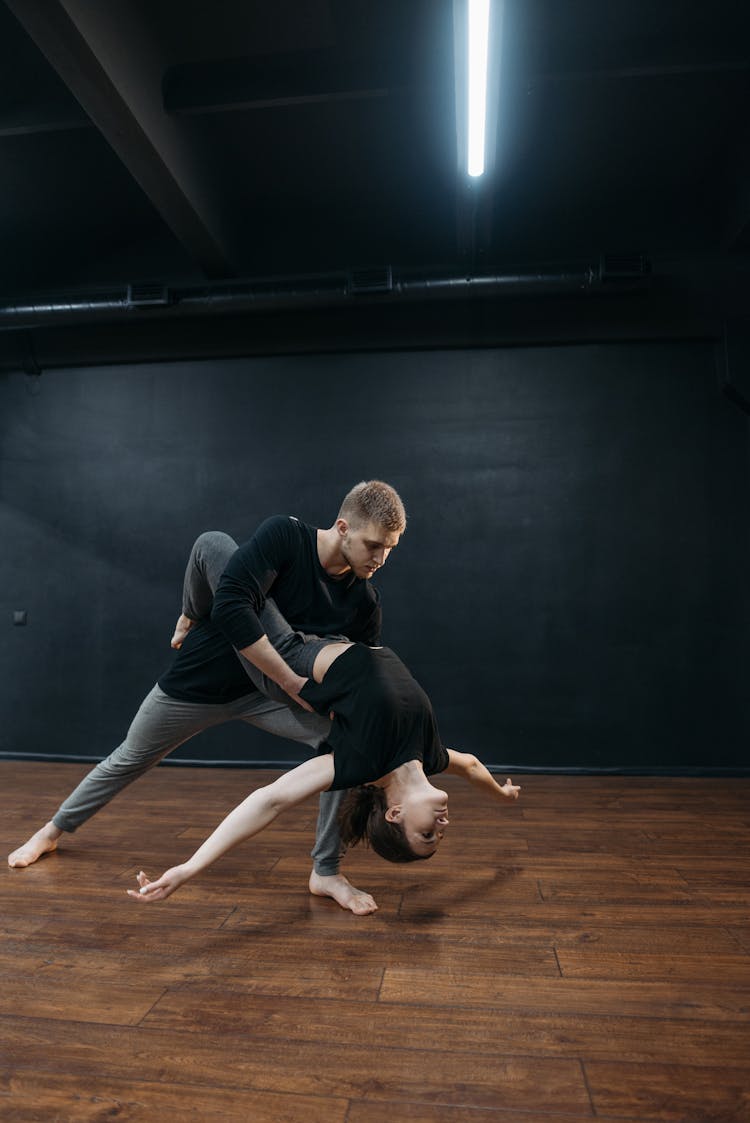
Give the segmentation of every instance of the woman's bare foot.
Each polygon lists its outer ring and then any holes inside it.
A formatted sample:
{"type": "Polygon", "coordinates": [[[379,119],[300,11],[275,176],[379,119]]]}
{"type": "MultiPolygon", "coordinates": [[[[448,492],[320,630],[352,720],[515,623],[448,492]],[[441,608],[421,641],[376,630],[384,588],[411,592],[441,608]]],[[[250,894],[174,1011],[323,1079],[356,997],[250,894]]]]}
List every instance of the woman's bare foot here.
{"type": "Polygon", "coordinates": [[[319,875],[313,870],[310,876],[309,883],[310,892],[315,895],[332,897],[341,907],[359,915],[367,915],[377,910],[378,906],[370,895],[354,887],[344,875],[319,875]]]}
{"type": "Polygon", "coordinates": [[[187,634],[194,624],[193,620],[181,613],[177,621],[171,643],[172,649],[179,649],[187,634]]]}
{"type": "Polygon", "coordinates": [[[37,861],[43,854],[53,851],[57,848],[57,842],[62,832],[51,821],[38,831],[23,845],[10,854],[7,859],[9,867],[20,868],[26,867],[37,861]]]}

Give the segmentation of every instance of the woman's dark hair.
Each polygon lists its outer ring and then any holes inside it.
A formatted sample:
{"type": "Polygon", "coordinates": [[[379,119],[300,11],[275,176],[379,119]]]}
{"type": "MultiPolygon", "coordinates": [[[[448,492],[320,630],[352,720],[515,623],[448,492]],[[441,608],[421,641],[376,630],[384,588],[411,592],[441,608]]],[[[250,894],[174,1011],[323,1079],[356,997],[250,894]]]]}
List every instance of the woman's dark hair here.
{"type": "Polygon", "coordinates": [[[416,854],[407,842],[403,824],[386,821],[385,814],[387,807],[385,795],[382,789],[371,785],[364,785],[351,790],[344,796],[338,817],[341,839],[345,846],[352,847],[361,842],[370,847],[383,858],[391,862],[402,863],[428,858],[431,854],[416,854]]]}

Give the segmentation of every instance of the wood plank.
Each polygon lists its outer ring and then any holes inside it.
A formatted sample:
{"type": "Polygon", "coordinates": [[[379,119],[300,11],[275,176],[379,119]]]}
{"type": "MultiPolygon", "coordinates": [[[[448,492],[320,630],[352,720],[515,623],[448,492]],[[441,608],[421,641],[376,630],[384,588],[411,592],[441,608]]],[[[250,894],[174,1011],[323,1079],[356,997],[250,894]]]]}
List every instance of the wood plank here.
{"type": "Polygon", "coordinates": [[[398,1041],[418,1040],[424,1049],[441,1053],[449,1041],[451,1053],[477,1053],[487,1049],[488,1041],[499,1056],[587,1058],[618,1061],[680,1063],[688,1056],[721,1055],[724,1064],[742,1064],[750,1049],[750,1024],[740,1016],[710,1023],[703,1019],[621,1017],[613,1010],[598,1015],[530,1013],[512,1006],[495,1009],[456,1006],[438,1009],[425,1001],[421,1007],[410,1002],[380,1004],[378,1017],[355,1001],[310,999],[267,1002],[253,982],[232,979],[220,990],[219,980],[197,982],[163,994],[141,1024],[178,1033],[244,1033],[257,1040],[322,1041],[338,1045],[366,1039],[373,1050],[395,1048],[398,1041]],[[238,994],[252,994],[253,1002],[238,1003],[238,994]]]}
{"type": "MultiPolygon", "coordinates": [[[[82,918],[70,908],[64,899],[54,903],[45,902],[44,912],[37,911],[40,906],[29,892],[7,901],[3,892],[3,913],[0,919],[0,938],[16,938],[25,934],[38,933],[45,935],[76,927],[85,941],[87,931],[91,932],[90,918],[82,918]]],[[[194,905],[169,914],[169,928],[178,931],[190,928],[207,929],[221,928],[233,912],[233,906],[228,902],[214,906],[194,905]]],[[[166,929],[164,915],[152,910],[140,910],[138,924],[142,930],[166,929]]],[[[127,933],[133,923],[124,918],[122,924],[122,930],[127,933]]],[[[101,925],[106,926],[108,921],[104,918],[101,925]]]]}
{"type": "Polygon", "coordinates": [[[691,894],[684,880],[676,876],[645,872],[642,876],[627,875],[616,879],[598,873],[590,874],[585,880],[578,876],[558,874],[551,878],[539,878],[539,889],[543,901],[555,900],[596,901],[600,903],[647,903],[653,901],[663,901],[667,903],[690,902],[691,894]]]}
{"type": "MultiPolygon", "coordinates": [[[[634,979],[675,979],[696,980],[707,967],[706,956],[678,954],[652,954],[640,952],[608,952],[592,946],[584,948],[559,948],[558,958],[564,976],[581,978],[634,979]]],[[[750,987],[750,955],[741,953],[736,955],[710,955],[710,976],[712,984],[733,984],[739,987],[750,987]]]]}
{"type": "MultiPolygon", "coordinates": [[[[547,924],[554,927],[609,926],[618,924],[651,927],[667,925],[676,929],[685,924],[750,926],[750,900],[723,905],[719,912],[716,905],[702,900],[673,903],[653,900],[629,903],[611,902],[604,904],[579,899],[524,901],[519,903],[511,898],[502,897],[492,901],[491,912],[498,923],[528,924],[534,927],[547,924]]],[[[400,917],[404,922],[417,923],[422,919],[428,920],[431,925],[439,925],[444,918],[430,915],[426,902],[406,897],[400,909],[400,917]]]]}
{"type": "Polygon", "coordinates": [[[497,978],[467,971],[467,963],[459,963],[453,971],[427,968],[386,967],[380,994],[381,1002],[489,1007],[493,1009],[548,1013],[576,1013],[644,1017],[745,1021],[750,1010],[750,988],[731,985],[714,986],[709,977],[671,982],[596,980],[561,977],[553,981],[537,977],[507,976],[497,978]]]}
{"type": "MultiPolygon", "coordinates": [[[[113,994],[129,979],[143,980],[142,993],[147,999],[147,1009],[156,999],[157,990],[200,982],[207,987],[232,988],[233,992],[285,995],[291,997],[321,997],[376,1002],[382,981],[383,967],[306,959],[301,964],[259,963],[253,954],[238,954],[230,948],[206,947],[205,941],[197,939],[176,958],[175,953],[160,948],[158,939],[149,947],[125,953],[102,948],[97,955],[82,956],[73,949],[55,947],[45,954],[36,945],[5,948],[0,952],[0,988],[6,987],[9,999],[0,994],[0,1011],[11,1012],[15,1009],[11,995],[21,977],[28,984],[35,973],[37,989],[48,986],[53,990],[68,989],[75,994],[77,1002],[89,990],[102,990],[102,1003],[110,1002],[104,993],[113,994]]],[[[84,1020],[101,1020],[91,1010],[84,1020]]],[[[33,1006],[31,1002],[22,1008],[31,1015],[33,1006]]],[[[140,1015],[122,1024],[136,1024],[140,1015]]],[[[66,1016],[50,1012],[48,1016],[66,1016]]]]}
{"type": "Polygon", "coordinates": [[[667,956],[737,954],[744,950],[735,936],[727,930],[709,926],[690,925],[662,927],[636,926],[613,926],[591,926],[570,931],[557,928],[554,932],[554,946],[559,950],[575,949],[585,954],[590,950],[597,954],[601,952],[626,954],[643,953],[653,956],[667,956]]]}
{"type": "Polygon", "coordinates": [[[710,1120],[725,1123],[746,1123],[750,1118],[750,1069],[747,1064],[740,1067],[672,1065],[668,1066],[648,1065],[638,1066],[586,1063],[586,1073],[597,1113],[630,1114],[647,1123],[651,1120],[667,1120],[676,1123],[710,1120]]]}
{"type": "Polygon", "coordinates": [[[119,984],[109,979],[102,981],[83,970],[69,973],[64,970],[46,969],[42,968],[21,976],[4,975],[0,989],[0,1014],[12,1014],[20,1010],[29,1018],[41,1017],[66,1021],[71,1019],[95,1023],[137,1025],[147,1013],[164,989],[158,982],[122,980],[119,984]]]}
{"type": "MultiPolygon", "coordinates": [[[[580,1123],[593,1116],[582,1113],[573,1115],[556,1113],[552,1114],[510,1110],[500,1106],[494,1113],[466,1108],[444,1107],[437,1105],[427,1106],[413,1102],[376,1105],[356,1101],[351,1104],[346,1123],[383,1123],[384,1118],[398,1121],[400,1117],[407,1118],[410,1123],[580,1123]]],[[[596,1115],[596,1120],[605,1123],[639,1123],[634,1117],[596,1115]]]]}
{"type": "Polygon", "coordinates": [[[729,933],[746,952],[750,953],[750,931],[748,928],[738,929],[729,928],[729,933]]]}
{"type": "MultiPolygon", "coordinates": [[[[407,933],[378,932],[373,928],[350,932],[341,932],[336,940],[329,939],[321,953],[328,963],[340,962],[373,965],[408,966],[421,957],[436,970],[466,959],[455,945],[440,941],[415,939],[407,933]]],[[[469,954],[474,970],[493,974],[514,973],[525,968],[528,975],[548,978],[559,978],[559,969],[553,950],[545,947],[527,947],[520,943],[514,947],[492,946],[472,948],[469,954]]],[[[302,961],[303,957],[315,956],[318,949],[303,936],[291,931],[290,934],[254,942],[253,957],[264,962],[302,961]]]]}
{"type": "Polygon", "coordinates": [[[290,1043],[254,1039],[250,1049],[246,1035],[175,1035],[142,1027],[135,1029],[6,1017],[0,1027],[5,1044],[5,1066],[18,1072],[75,1073],[85,1086],[92,1073],[99,1078],[127,1080],[136,1071],[140,1080],[214,1087],[304,1095],[310,1094],[378,1101],[403,1099],[432,1104],[495,1108],[500,1105],[531,1110],[589,1114],[589,1100],[578,1061],[547,1058],[505,1058],[492,1051],[473,1055],[442,1052],[438,1066],[429,1051],[400,1044],[377,1052],[366,1044],[341,1046],[318,1043],[295,1042],[290,1064],[290,1043]]]}
{"type": "Polygon", "coordinates": [[[99,1123],[104,1119],[126,1120],[130,1123],[152,1123],[156,1120],[192,1120],[196,1123],[219,1119],[226,1123],[324,1123],[344,1123],[349,1102],[342,1098],[288,1095],[263,1092],[246,1092],[241,1089],[206,1088],[187,1082],[177,1087],[160,1082],[145,1082],[135,1078],[116,1080],[100,1077],[92,1073],[84,1089],[76,1076],[39,1074],[4,1077],[0,1073],[0,1117],[8,1123],[18,1123],[22,1120],[55,1120],[67,1123],[99,1123]]]}
{"type": "MultiPolygon", "coordinates": [[[[671,924],[660,920],[659,925],[638,924],[632,910],[622,920],[601,909],[591,923],[581,924],[581,911],[553,908],[548,920],[548,909],[542,906],[535,910],[506,920],[499,916],[489,928],[486,918],[442,916],[434,916],[424,923],[409,922],[408,930],[415,945],[447,942],[460,950],[478,946],[484,948],[534,945],[547,948],[594,946],[603,950],[674,954],[736,954],[747,950],[742,938],[743,929],[716,927],[716,910],[710,910],[704,923],[684,924],[684,909],[671,924]]],[[[406,923],[402,916],[382,910],[373,916],[360,919],[363,928],[393,935],[403,935],[406,923]]],[[[307,917],[307,923],[334,931],[341,931],[339,911],[327,908],[307,917]]],[[[226,928],[243,928],[246,921],[242,910],[238,910],[228,920],[226,928]]]]}

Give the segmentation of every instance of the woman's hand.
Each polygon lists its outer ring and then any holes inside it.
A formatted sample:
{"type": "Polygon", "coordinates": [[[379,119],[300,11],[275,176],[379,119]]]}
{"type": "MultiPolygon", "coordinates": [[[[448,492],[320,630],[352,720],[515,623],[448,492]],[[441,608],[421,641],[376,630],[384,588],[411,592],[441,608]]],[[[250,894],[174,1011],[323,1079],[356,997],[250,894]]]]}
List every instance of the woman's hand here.
{"type": "Polygon", "coordinates": [[[151,882],[143,871],[139,872],[137,879],[139,886],[139,891],[127,890],[128,895],[137,901],[149,903],[166,899],[188,879],[190,875],[184,866],[176,866],[166,871],[158,880],[151,882]]]}
{"type": "Polygon", "coordinates": [[[496,800],[517,799],[520,791],[520,786],[513,784],[509,777],[502,786],[497,782],[478,758],[472,754],[462,753],[452,749],[447,749],[449,761],[446,772],[462,776],[476,787],[484,791],[496,800]]]}
{"type": "Polygon", "coordinates": [[[142,870],[137,876],[139,889],[126,891],[131,898],[146,903],[166,899],[186,881],[207,869],[221,856],[243,841],[253,837],[270,824],[283,811],[322,791],[329,789],[334,779],[334,766],[332,753],[325,753],[304,762],[270,784],[255,790],[226,816],[215,830],[185,862],[168,870],[157,880],[152,882],[142,870]]]}

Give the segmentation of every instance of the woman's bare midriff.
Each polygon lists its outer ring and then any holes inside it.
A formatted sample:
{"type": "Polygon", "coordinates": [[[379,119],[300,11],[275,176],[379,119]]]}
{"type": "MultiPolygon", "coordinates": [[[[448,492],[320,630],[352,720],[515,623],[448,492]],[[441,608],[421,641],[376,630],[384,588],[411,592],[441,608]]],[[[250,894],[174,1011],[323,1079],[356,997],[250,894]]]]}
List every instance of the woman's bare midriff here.
{"type": "Polygon", "coordinates": [[[337,642],[328,645],[322,649],[316,657],[313,666],[313,677],[316,683],[321,683],[326,673],[332,664],[336,659],[353,645],[351,643],[337,642]]]}

